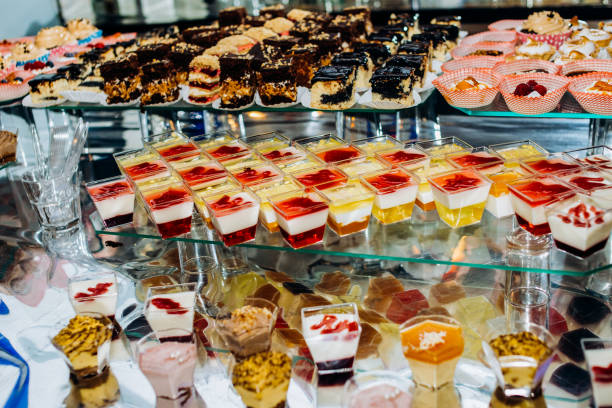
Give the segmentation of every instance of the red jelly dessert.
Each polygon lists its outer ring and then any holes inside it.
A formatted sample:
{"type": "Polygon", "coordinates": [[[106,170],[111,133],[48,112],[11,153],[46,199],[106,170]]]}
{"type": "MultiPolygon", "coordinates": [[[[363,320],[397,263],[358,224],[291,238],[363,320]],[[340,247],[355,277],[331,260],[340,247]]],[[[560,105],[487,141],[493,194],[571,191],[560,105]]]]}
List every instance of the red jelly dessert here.
{"type": "Polygon", "coordinates": [[[245,191],[236,190],[225,194],[204,198],[211,217],[212,224],[226,246],[230,246],[246,242],[255,238],[256,229],[259,211],[259,201],[251,194],[245,191]]]}
{"type": "Polygon", "coordinates": [[[230,157],[239,157],[242,155],[247,155],[249,151],[247,147],[238,142],[233,142],[219,146],[211,147],[205,151],[212,157],[221,161],[227,160],[230,157]]]}
{"type": "Polygon", "coordinates": [[[87,288],[87,292],[79,292],[74,295],[74,299],[80,302],[94,301],[96,299],[92,299],[92,297],[99,296],[103,294],[108,292],[110,286],[114,284],[111,282],[102,282],[95,285],[97,286],[87,288]]]}
{"type": "Polygon", "coordinates": [[[515,96],[528,96],[533,97],[542,96],[546,95],[547,91],[546,87],[538,83],[534,80],[531,80],[526,83],[521,83],[516,86],[514,93],[515,96]]]}
{"type": "Polygon", "coordinates": [[[179,156],[181,159],[185,159],[198,156],[200,153],[198,148],[194,144],[190,143],[185,143],[183,144],[178,144],[170,147],[162,148],[158,149],[159,154],[163,157],[168,159],[171,161],[176,160],[175,156],[179,156]]]}
{"type": "Polygon", "coordinates": [[[156,160],[154,161],[149,161],[125,168],[125,171],[128,177],[135,181],[145,181],[153,178],[162,176],[169,175],[169,171],[167,166],[160,160],[156,160]]]}
{"type": "Polygon", "coordinates": [[[482,180],[477,177],[471,177],[469,173],[462,172],[460,173],[454,173],[449,175],[436,178],[434,180],[438,186],[440,186],[445,192],[451,193],[475,187],[481,184],[482,180]]]}
{"type": "Polygon", "coordinates": [[[275,177],[280,176],[280,174],[274,167],[267,165],[252,167],[246,167],[242,169],[238,172],[233,174],[240,183],[244,185],[248,185],[268,179],[275,177]]]}
{"type": "Polygon", "coordinates": [[[578,170],[582,167],[576,163],[572,163],[566,160],[557,158],[542,159],[531,161],[525,163],[530,169],[538,173],[545,174],[551,174],[573,170],[578,170]]]}
{"type": "Polygon", "coordinates": [[[156,308],[160,309],[167,310],[166,314],[175,314],[179,315],[187,313],[188,309],[181,308],[181,304],[169,298],[156,297],[150,301],[156,308]]]}
{"type": "Polygon", "coordinates": [[[221,166],[213,164],[213,162],[209,165],[199,165],[178,170],[178,172],[188,185],[193,188],[197,187],[202,188],[209,182],[217,180],[226,177],[226,171],[221,166]]]}
{"type": "Polygon", "coordinates": [[[397,171],[393,173],[385,173],[366,179],[367,182],[374,187],[379,191],[384,190],[385,194],[387,194],[393,191],[397,188],[404,187],[412,180],[407,174],[397,171]]]}
{"type": "Polygon", "coordinates": [[[337,186],[346,181],[347,177],[344,173],[334,168],[320,168],[304,172],[294,174],[294,177],[305,187],[316,187],[321,190],[337,186]]]}
{"type": "Polygon", "coordinates": [[[361,152],[357,148],[353,146],[346,146],[344,147],[336,148],[316,153],[317,156],[327,163],[336,163],[338,162],[356,158],[362,156],[361,152]]]}
{"type": "Polygon", "coordinates": [[[387,310],[386,317],[391,321],[395,323],[400,324],[407,320],[408,320],[415,316],[421,310],[429,307],[429,303],[423,294],[416,289],[406,291],[397,293],[392,296],[391,304],[387,310]]]}
{"type": "Polygon", "coordinates": [[[110,228],[120,225],[129,223],[133,221],[134,201],[135,194],[130,184],[126,181],[125,177],[120,176],[87,184],[87,189],[101,218],[106,228],[110,228]]]}
{"type": "Polygon", "coordinates": [[[193,200],[191,195],[187,189],[181,184],[172,184],[156,187],[143,192],[143,196],[145,201],[148,206],[151,217],[157,226],[162,238],[166,238],[175,237],[186,233],[190,231],[193,206],[193,200]]]}
{"type": "Polygon", "coordinates": [[[420,159],[426,159],[427,155],[419,152],[414,149],[404,149],[387,152],[382,152],[378,154],[380,158],[384,160],[393,165],[409,162],[420,159]]]}
{"type": "Polygon", "coordinates": [[[304,191],[298,191],[271,198],[271,202],[277,215],[277,220],[282,236],[289,245],[294,248],[302,248],[321,241],[324,236],[325,227],[329,210],[328,206],[317,194],[304,191]]]}
{"type": "Polygon", "coordinates": [[[491,172],[495,172],[502,167],[504,163],[502,159],[484,151],[482,152],[476,152],[465,154],[454,155],[450,157],[450,160],[460,167],[463,168],[475,167],[481,171],[485,171],[488,175],[491,172]]]}

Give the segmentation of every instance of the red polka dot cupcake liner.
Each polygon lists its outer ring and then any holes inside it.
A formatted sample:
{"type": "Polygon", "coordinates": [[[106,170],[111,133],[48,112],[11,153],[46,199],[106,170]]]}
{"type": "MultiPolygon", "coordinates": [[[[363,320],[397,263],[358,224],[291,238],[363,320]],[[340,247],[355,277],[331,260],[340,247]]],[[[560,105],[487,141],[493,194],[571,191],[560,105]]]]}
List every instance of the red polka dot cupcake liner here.
{"type": "Polygon", "coordinates": [[[461,40],[460,45],[470,46],[473,45],[487,43],[485,44],[492,43],[507,45],[511,45],[515,44],[517,39],[517,35],[515,31],[487,31],[468,36],[461,40]]]}
{"type": "Polygon", "coordinates": [[[602,115],[612,115],[612,94],[599,94],[587,92],[585,91],[597,81],[604,79],[608,80],[612,79],[612,72],[595,72],[593,73],[582,75],[571,80],[568,89],[571,94],[578,102],[584,110],[590,113],[602,115]]]}
{"type": "Polygon", "coordinates": [[[455,71],[461,69],[482,68],[486,68],[490,69],[500,62],[500,57],[486,56],[470,56],[463,58],[459,59],[455,59],[442,64],[441,68],[443,72],[448,72],[455,71]]]}
{"type": "Polygon", "coordinates": [[[509,109],[513,112],[526,115],[536,115],[550,112],[556,108],[564,94],[569,84],[569,80],[563,76],[543,73],[535,73],[516,76],[508,76],[504,77],[499,85],[499,89],[509,109]],[[535,80],[539,85],[546,87],[547,93],[543,96],[535,97],[521,96],[513,95],[518,84],[525,83],[531,80],[535,80]]]}
{"type": "Polygon", "coordinates": [[[527,42],[528,38],[539,42],[547,43],[553,46],[558,49],[570,36],[572,32],[568,32],[557,34],[531,34],[525,33],[518,31],[518,38],[521,43],[527,42]]]}
{"type": "Polygon", "coordinates": [[[464,58],[470,56],[475,52],[480,50],[489,51],[500,51],[503,55],[496,56],[499,60],[503,60],[507,56],[514,53],[514,44],[483,43],[482,43],[480,44],[465,46],[461,45],[453,49],[451,53],[452,58],[457,59],[464,58]]]}
{"type": "Polygon", "coordinates": [[[450,105],[462,108],[475,108],[489,105],[493,101],[497,94],[500,77],[493,73],[491,69],[479,68],[473,68],[471,69],[463,69],[452,71],[445,73],[433,81],[434,86],[436,87],[450,105]],[[481,89],[455,90],[453,89],[457,83],[467,78],[470,75],[479,82],[483,82],[490,86],[489,88],[481,89]]]}
{"type": "Polygon", "coordinates": [[[586,59],[582,60],[578,60],[569,62],[562,66],[561,70],[561,74],[567,76],[575,77],[594,72],[612,72],[612,60],[596,59],[586,59]]]}
{"type": "Polygon", "coordinates": [[[492,69],[495,73],[502,76],[521,75],[528,75],[526,74],[515,74],[519,72],[534,70],[542,70],[549,74],[557,75],[561,67],[551,62],[538,59],[521,59],[519,60],[498,62],[492,69]]]}
{"type": "Polygon", "coordinates": [[[511,19],[502,19],[488,25],[488,29],[491,31],[519,31],[524,21],[525,20],[511,19]]]}

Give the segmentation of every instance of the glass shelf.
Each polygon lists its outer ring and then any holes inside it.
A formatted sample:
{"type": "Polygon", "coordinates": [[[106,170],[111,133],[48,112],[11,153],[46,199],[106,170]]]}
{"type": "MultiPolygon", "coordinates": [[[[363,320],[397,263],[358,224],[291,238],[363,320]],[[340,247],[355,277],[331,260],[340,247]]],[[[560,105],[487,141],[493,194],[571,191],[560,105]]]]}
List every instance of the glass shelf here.
{"type": "MultiPolygon", "coordinates": [[[[270,233],[259,225],[255,241],[240,245],[240,247],[323,255],[344,256],[366,259],[374,259],[449,266],[449,272],[459,267],[506,270],[579,276],[586,276],[612,267],[612,249],[610,243],[601,251],[584,260],[574,257],[554,248],[550,252],[550,268],[510,266],[506,264],[506,234],[514,229],[514,216],[499,220],[486,212],[480,224],[456,229],[452,229],[442,222],[435,213],[423,213],[416,206],[411,221],[384,226],[372,220],[368,229],[361,233],[341,238],[327,228],[323,243],[297,250],[288,246],[283,241],[280,233],[270,233]]],[[[134,216],[134,223],[107,230],[103,228],[99,215],[94,211],[90,218],[97,236],[114,236],[130,238],[128,245],[133,245],[133,238],[162,240],[156,228],[146,215],[146,211],[138,203],[134,216]]],[[[168,239],[172,241],[194,242],[220,245],[224,245],[214,232],[209,230],[198,215],[194,215],[191,232],[184,236],[168,239]]]]}

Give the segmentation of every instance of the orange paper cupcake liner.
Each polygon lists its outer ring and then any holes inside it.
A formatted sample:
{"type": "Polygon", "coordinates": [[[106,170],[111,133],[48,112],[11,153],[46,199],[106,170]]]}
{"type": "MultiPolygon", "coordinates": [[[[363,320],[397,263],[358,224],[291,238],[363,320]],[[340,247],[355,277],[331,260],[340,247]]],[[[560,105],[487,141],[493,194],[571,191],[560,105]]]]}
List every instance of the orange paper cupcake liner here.
{"type": "Polygon", "coordinates": [[[493,101],[497,94],[500,77],[493,73],[491,69],[479,68],[474,68],[470,69],[462,69],[445,73],[433,81],[434,86],[436,87],[450,105],[463,108],[475,108],[489,105],[493,101]],[[474,90],[475,89],[465,90],[452,90],[456,83],[464,79],[469,76],[474,77],[477,81],[489,84],[490,88],[474,90]]]}
{"type": "Polygon", "coordinates": [[[546,113],[552,111],[559,103],[569,84],[569,80],[563,76],[541,73],[528,74],[515,76],[508,76],[504,77],[499,85],[499,89],[509,109],[513,112],[526,115],[536,115],[546,113]],[[535,80],[539,84],[547,88],[547,92],[544,96],[536,97],[519,96],[513,95],[517,85],[521,83],[526,83],[531,80],[535,80]]]}
{"type": "Polygon", "coordinates": [[[612,115],[612,94],[604,95],[585,92],[585,90],[598,80],[605,79],[612,79],[612,72],[596,72],[582,75],[571,80],[568,89],[572,95],[578,102],[584,110],[590,113],[602,115],[612,115]]]}
{"type": "MultiPolygon", "coordinates": [[[[503,61],[498,63],[492,68],[495,73],[502,76],[516,75],[516,71],[524,71],[541,69],[546,71],[546,73],[555,75],[559,73],[560,68],[561,67],[551,62],[537,59],[519,59],[521,60],[507,61],[503,61]]],[[[528,75],[526,74],[517,74],[520,75],[528,75]]]]}
{"type": "Polygon", "coordinates": [[[535,41],[548,43],[558,49],[570,36],[572,32],[568,32],[557,34],[529,34],[518,31],[518,38],[521,43],[527,42],[528,39],[531,39],[535,41]]]}
{"type": "Polygon", "coordinates": [[[499,20],[495,22],[488,25],[488,29],[491,31],[518,31],[523,24],[524,20],[510,19],[502,19],[504,20],[499,20]]]}
{"type": "Polygon", "coordinates": [[[448,72],[455,71],[461,69],[482,68],[486,68],[490,69],[498,63],[500,62],[500,57],[488,56],[470,56],[459,59],[452,60],[442,64],[441,68],[443,72],[448,72]]]}
{"type": "Polygon", "coordinates": [[[478,44],[483,44],[494,43],[502,45],[511,45],[515,44],[517,39],[517,35],[515,31],[487,31],[468,36],[461,40],[460,45],[470,46],[478,44]]]}
{"type": "Polygon", "coordinates": [[[562,66],[561,71],[562,75],[575,77],[579,75],[571,75],[572,73],[581,72],[585,73],[580,75],[582,75],[594,72],[612,72],[612,60],[596,59],[587,59],[583,60],[578,60],[570,62],[562,66]]]}
{"type": "Polygon", "coordinates": [[[514,53],[514,45],[512,44],[484,43],[481,44],[466,46],[461,45],[455,48],[451,52],[451,56],[455,59],[465,58],[475,52],[481,50],[485,50],[498,51],[502,52],[502,55],[498,56],[499,60],[503,60],[508,55],[514,53]]]}

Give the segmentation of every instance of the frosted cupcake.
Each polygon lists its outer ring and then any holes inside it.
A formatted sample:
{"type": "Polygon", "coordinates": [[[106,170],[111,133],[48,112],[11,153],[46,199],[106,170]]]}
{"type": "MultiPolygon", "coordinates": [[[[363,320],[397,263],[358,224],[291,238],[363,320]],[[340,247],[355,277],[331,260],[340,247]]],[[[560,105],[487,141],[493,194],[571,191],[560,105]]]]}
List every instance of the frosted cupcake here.
{"type": "Polygon", "coordinates": [[[67,28],[70,33],[78,40],[79,44],[85,44],[96,38],[101,36],[101,31],[91,23],[88,19],[85,18],[71,19],[67,24],[67,28]]]}
{"type": "Polygon", "coordinates": [[[536,41],[532,39],[528,39],[528,41],[522,44],[516,48],[516,59],[533,59],[550,60],[555,53],[555,49],[550,44],[543,42],[536,41]]]}
{"type": "Polygon", "coordinates": [[[17,43],[11,50],[11,59],[19,66],[25,65],[26,63],[38,61],[46,62],[48,58],[48,51],[37,47],[32,43],[17,43]]]}
{"type": "Polygon", "coordinates": [[[528,34],[545,34],[550,35],[563,33],[569,30],[569,23],[561,17],[558,12],[550,11],[542,11],[531,14],[526,21],[522,24],[521,32],[528,34]]]}
{"type": "Polygon", "coordinates": [[[34,42],[35,46],[41,49],[50,49],[62,46],[75,41],[75,37],[71,34],[69,30],[62,26],[53,26],[55,27],[44,28],[39,31],[36,36],[34,42]]]}

